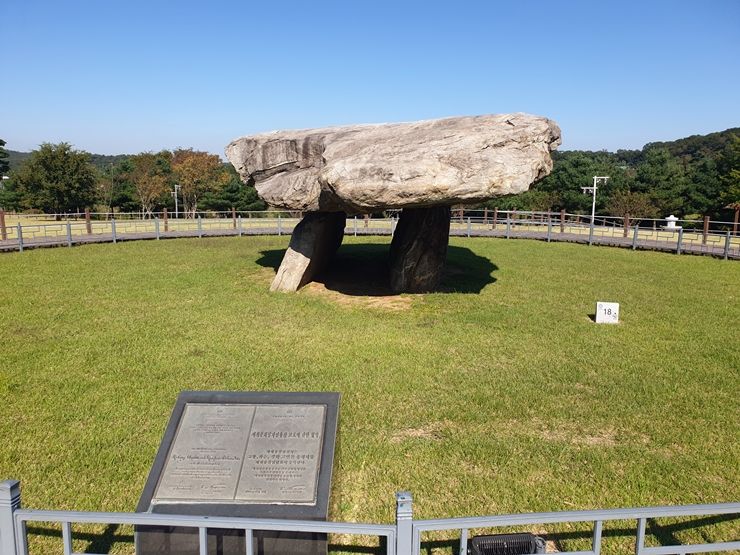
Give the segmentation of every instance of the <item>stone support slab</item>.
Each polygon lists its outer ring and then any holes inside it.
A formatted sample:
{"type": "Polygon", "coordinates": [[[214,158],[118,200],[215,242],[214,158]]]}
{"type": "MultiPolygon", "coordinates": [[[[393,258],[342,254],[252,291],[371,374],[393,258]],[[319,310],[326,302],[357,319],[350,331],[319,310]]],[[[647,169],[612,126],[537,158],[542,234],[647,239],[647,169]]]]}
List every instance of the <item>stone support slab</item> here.
{"type": "Polygon", "coordinates": [[[449,239],[450,217],[451,213],[449,205],[429,208],[405,208],[402,212],[392,240],[390,252],[390,286],[394,292],[418,293],[434,291],[440,284],[445,263],[449,239]]]}
{"type": "Polygon", "coordinates": [[[341,244],[346,223],[346,214],[342,212],[309,212],[294,229],[291,238],[290,243],[270,288],[271,291],[291,292],[296,291],[311,281],[330,261],[341,244]]]}

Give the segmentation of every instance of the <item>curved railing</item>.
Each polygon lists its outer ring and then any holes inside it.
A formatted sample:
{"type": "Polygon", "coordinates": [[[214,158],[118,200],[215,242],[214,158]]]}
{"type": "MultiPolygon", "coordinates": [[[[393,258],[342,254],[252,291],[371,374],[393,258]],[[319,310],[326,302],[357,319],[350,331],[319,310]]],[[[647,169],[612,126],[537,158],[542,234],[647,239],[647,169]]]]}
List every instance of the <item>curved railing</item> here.
{"type": "MultiPolygon", "coordinates": [[[[624,248],[709,255],[726,259],[740,259],[740,237],[736,223],[703,220],[680,220],[673,222],[651,219],[634,220],[598,215],[593,222],[586,216],[566,213],[472,210],[454,210],[451,216],[450,236],[517,238],[614,246],[624,248]]],[[[165,212],[142,218],[140,214],[94,214],[34,215],[4,215],[0,220],[0,251],[22,251],[28,248],[51,246],[71,246],[79,244],[185,237],[264,235],[289,235],[301,217],[300,213],[278,212],[231,212],[201,213],[191,218],[172,218],[165,212]]],[[[393,235],[399,213],[391,211],[381,218],[348,217],[345,235],[393,235]]]]}

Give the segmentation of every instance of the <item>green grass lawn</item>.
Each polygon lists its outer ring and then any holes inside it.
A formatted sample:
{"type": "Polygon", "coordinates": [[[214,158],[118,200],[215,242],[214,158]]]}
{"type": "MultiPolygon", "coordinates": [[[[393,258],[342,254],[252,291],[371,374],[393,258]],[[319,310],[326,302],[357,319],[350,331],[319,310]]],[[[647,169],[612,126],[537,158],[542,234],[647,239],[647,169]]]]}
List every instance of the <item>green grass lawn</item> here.
{"type": "MultiPolygon", "coordinates": [[[[291,295],[267,292],[288,237],[237,237],[138,242],[38,250],[0,255],[0,477],[21,479],[24,507],[133,512],[176,398],[181,390],[338,391],[342,396],[330,515],[335,520],[391,522],[396,490],[408,489],[415,495],[415,516],[423,518],[649,505],[734,501],[740,498],[739,472],[740,264],[709,258],[520,240],[452,239],[443,293],[386,298],[361,294],[386,292],[376,268],[383,262],[389,239],[347,239],[339,254],[340,277],[291,295]],[[618,326],[595,325],[590,318],[597,300],[620,302],[622,322],[618,326]]],[[[721,534],[738,535],[738,524],[726,522],[721,534]]],[[[41,538],[41,553],[48,544],[61,549],[57,539],[41,538]]],[[[708,539],[689,530],[680,538],[708,539]]]]}

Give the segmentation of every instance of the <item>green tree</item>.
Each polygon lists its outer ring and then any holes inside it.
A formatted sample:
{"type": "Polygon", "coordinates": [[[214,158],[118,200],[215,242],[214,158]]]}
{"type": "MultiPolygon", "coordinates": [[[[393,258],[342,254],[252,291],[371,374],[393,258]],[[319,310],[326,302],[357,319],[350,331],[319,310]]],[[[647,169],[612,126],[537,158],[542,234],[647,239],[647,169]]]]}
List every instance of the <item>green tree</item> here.
{"type": "Polygon", "coordinates": [[[0,179],[8,174],[10,166],[8,158],[8,153],[5,149],[6,142],[2,139],[0,139],[0,179]]]}
{"type": "Polygon", "coordinates": [[[190,149],[180,149],[173,152],[172,167],[175,177],[180,185],[184,204],[184,212],[194,218],[199,200],[207,193],[213,193],[222,189],[229,179],[218,156],[190,149]]]}
{"type": "Polygon", "coordinates": [[[92,207],[96,198],[95,186],[97,179],[97,172],[89,161],[89,154],[72,148],[68,143],[51,144],[43,143],[39,150],[33,151],[30,157],[12,177],[13,187],[19,196],[21,207],[58,214],[92,207]]]}
{"type": "Polygon", "coordinates": [[[129,159],[130,169],[126,176],[133,184],[143,215],[151,216],[156,205],[162,202],[169,189],[171,174],[171,164],[172,154],[166,150],[158,153],[149,152],[137,154],[129,159]]]}
{"type": "Polygon", "coordinates": [[[266,209],[266,204],[258,196],[254,187],[245,185],[241,180],[236,171],[231,164],[226,164],[223,169],[228,178],[228,180],[223,188],[217,191],[205,193],[200,202],[201,207],[206,210],[221,211],[228,211],[233,207],[240,211],[260,211],[266,209]]]}
{"type": "Polygon", "coordinates": [[[725,148],[721,156],[718,161],[718,170],[722,189],[719,200],[722,207],[732,210],[735,218],[740,210],[740,136],[733,135],[732,140],[725,148]]]}
{"type": "Polygon", "coordinates": [[[644,160],[638,167],[634,191],[649,194],[660,211],[664,215],[670,214],[683,215],[689,212],[690,208],[687,201],[687,195],[690,182],[687,177],[682,163],[664,147],[649,148],[645,153],[644,160]]]}
{"type": "Polygon", "coordinates": [[[658,216],[658,212],[657,208],[653,203],[650,195],[643,193],[620,190],[612,193],[609,198],[606,208],[607,212],[611,215],[622,217],[629,215],[635,218],[654,218],[658,216]]]}

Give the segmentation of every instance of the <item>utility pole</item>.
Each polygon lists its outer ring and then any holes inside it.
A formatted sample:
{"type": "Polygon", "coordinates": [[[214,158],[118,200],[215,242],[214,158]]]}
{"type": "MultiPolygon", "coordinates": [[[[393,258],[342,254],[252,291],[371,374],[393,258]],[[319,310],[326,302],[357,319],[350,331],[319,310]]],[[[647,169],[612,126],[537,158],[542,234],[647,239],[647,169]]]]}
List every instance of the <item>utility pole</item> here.
{"type": "Polygon", "coordinates": [[[598,188],[598,184],[602,183],[604,186],[610,177],[608,176],[593,176],[593,185],[589,187],[581,187],[584,194],[590,192],[592,193],[592,201],[591,222],[592,227],[595,222],[595,208],[596,196],[598,188]]]}

